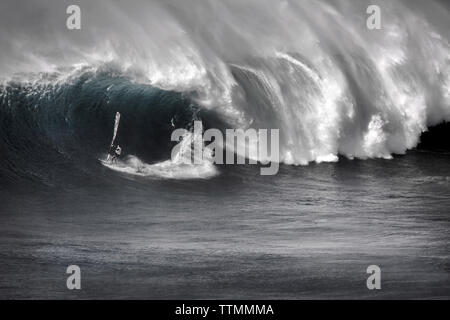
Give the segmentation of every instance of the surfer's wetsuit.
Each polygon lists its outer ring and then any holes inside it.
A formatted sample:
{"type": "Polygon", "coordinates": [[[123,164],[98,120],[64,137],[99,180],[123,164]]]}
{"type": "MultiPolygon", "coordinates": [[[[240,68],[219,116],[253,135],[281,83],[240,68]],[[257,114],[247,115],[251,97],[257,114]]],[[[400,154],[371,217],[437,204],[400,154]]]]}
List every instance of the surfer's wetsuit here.
{"type": "Polygon", "coordinates": [[[115,155],[115,150],[117,147],[118,146],[112,145],[111,145],[108,153],[111,157],[115,155]]]}
{"type": "Polygon", "coordinates": [[[117,146],[113,145],[110,148],[108,154],[109,152],[110,160],[113,162],[117,160],[120,156],[122,151],[120,146],[118,144],[117,146]]]}

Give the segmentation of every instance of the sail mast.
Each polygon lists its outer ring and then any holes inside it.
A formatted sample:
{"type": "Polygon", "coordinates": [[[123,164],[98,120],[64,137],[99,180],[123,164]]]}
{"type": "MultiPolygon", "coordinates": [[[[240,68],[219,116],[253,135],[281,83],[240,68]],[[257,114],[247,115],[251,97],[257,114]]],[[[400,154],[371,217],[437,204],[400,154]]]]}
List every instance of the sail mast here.
{"type": "Polygon", "coordinates": [[[114,131],[112,140],[111,145],[112,147],[114,144],[114,142],[116,138],[117,134],[120,121],[121,115],[118,111],[116,114],[115,121],[114,131]]]}

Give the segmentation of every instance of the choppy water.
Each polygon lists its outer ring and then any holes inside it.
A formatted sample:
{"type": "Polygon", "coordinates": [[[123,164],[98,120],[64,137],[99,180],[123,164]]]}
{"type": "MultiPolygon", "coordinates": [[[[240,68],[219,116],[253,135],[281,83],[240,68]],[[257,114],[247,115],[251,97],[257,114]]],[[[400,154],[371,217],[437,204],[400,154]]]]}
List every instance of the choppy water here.
{"type": "Polygon", "coordinates": [[[0,297],[5,298],[329,298],[448,298],[450,293],[449,256],[450,155],[418,152],[391,160],[343,161],[336,163],[297,167],[282,166],[279,176],[261,177],[255,167],[222,167],[220,176],[204,181],[164,181],[118,175],[98,165],[89,169],[97,172],[95,180],[88,174],[82,175],[69,188],[40,190],[30,187],[11,193],[2,192],[2,212],[0,216],[0,297]],[[82,291],[75,293],[67,291],[65,268],[73,263],[82,268],[82,291]],[[373,263],[382,268],[382,290],[375,292],[366,289],[366,268],[373,263]]]}

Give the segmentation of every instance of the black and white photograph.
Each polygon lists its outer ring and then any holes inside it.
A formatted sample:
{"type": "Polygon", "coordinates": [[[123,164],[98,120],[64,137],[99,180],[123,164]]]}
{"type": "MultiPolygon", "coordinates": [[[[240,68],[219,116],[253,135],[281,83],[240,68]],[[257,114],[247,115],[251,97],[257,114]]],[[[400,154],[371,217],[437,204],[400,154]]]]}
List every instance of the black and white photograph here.
{"type": "Polygon", "coordinates": [[[186,319],[257,315],[261,320],[281,313],[270,301],[331,300],[449,300],[450,288],[450,0],[0,0],[0,300],[104,300],[191,301],[174,305],[166,315],[186,319]]]}

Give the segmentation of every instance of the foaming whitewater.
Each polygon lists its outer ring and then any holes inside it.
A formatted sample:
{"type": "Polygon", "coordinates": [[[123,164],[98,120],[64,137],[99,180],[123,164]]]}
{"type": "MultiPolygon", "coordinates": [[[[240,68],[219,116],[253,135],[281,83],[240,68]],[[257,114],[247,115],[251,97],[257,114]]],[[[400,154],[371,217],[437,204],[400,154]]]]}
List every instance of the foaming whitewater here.
{"type": "MultiPolygon", "coordinates": [[[[214,177],[218,174],[218,170],[214,165],[211,152],[206,152],[200,157],[194,153],[193,148],[194,144],[199,143],[203,143],[202,137],[199,133],[187,132],[182,138],[178,152],[171,159],[153,164],[147,164],[137,157],[132,155],[127,156],[125,159],[117,161],[113,163],[105,161],[101,161],[103,165],[113,170],[124,173],[144,177],[152,177],[168,179],[177,179],[181,180],[188,179],[206,179],[214,177]],[[190,158],[194,155],[194,159],[190,158]]],[[[105,154],[104,159],[107,159],[105,154]]]]}
{"type": "MultiPolygon", "coordinates": [[[[175,125],[185,127],[198,116],[197,108],[206,113],[201,116],[206,126],[221,122],[222,128],[280,129],[280,160],[286,164],[305,165],[309,163],[338,161],[340,155],[350,158],[391,158],[417,146],[421,135],[430,126],[450,120],[450,15],[448,6],[443,1],[307,1],[238,0],[210,1],[182,0],[146,1],[80,1],[83,19],[81,31],[65,30],[61,7],[47,0],[25,1],[20,13],[7,10],[12,1],[7,0],[0,5],[1,19],[0,43],[2,50],[0,65],[3,83],[0,97],[2,113],[30,113],[26,121],[50,135],[56,122],[59,130],[67,134],[79,133],[80,125],[75,126],[69,115],[92,126],[97,126],[94,120],[104,116],[107,122],[119,106],[122,112],[145,114],[146,107],[152,114],[150,128],[135,125],[135,130],[144,130],[145,134],[169,136],[171,119],[184,118],[175,125]],[[366,8],[372,3],[382,8],[382,30],[367,30],[366,25],[366,8]],[[74,109],[71,99],[81,89],[85,99],[74,109]],[[155,100],[159,106],[167,104],[171,112],[154,111],[155,100]],[[180,95],[183,105],[173,112],[173,100],[180,95]],[[14,88],[26,91],[25,95],[13,94],[14,88]],[[27,16],[29,23],[17,24],[27,16]],[[49,28],[59,23],[62,28],[49,28]],[[28,107],[18,107],[23,102],[28,107]]],[[[208,162],[187,174],[180,163],[168,159],[171,146],[168,139],[166,146],[155,142],[160,149],[143,150],[144,145],[136,145],[133,151],[153,154],[147,162],[137,155],[123,161],[115,169],[134,174],[187,178],[196,176],[207,177],[215,175],[214,167],[208,162]]],[[[72,142],[58,143],[56,149],[65,151],[72,142]]],[[[142,132],[127,141],[148,138],[142,132]]],[[[93,153],[101,152],[97,145],[93,153]]]]}

